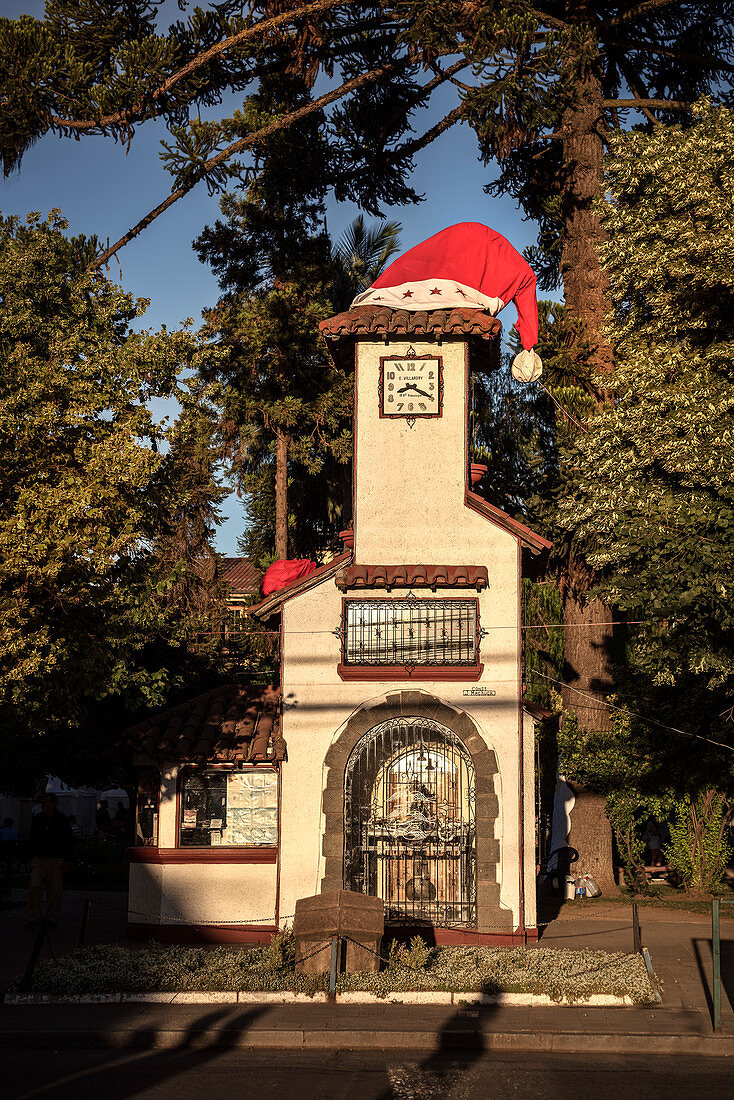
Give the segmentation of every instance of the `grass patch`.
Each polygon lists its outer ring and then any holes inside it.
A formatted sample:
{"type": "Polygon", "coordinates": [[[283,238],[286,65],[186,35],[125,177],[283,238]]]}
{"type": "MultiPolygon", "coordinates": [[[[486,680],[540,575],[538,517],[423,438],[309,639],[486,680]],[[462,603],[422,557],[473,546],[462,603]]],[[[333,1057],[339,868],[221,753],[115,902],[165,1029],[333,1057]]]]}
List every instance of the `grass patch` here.
{"type": "MultiPolygon", "coordinates": [[[[639,1005],[654,999],[641,956],[585,950],[462,947],[429,949],[408,955],[393,952],[378,974],[359,973],[340,975],[337,991],[366,991],[382,996],[398,991],[501,992],[547,994],[557,1000],[584,1001],[592,994],[626,995],[639,1005]]],[[[37,965],[32,991],[57,995],[130,992],[220,991],[292,991],[310,994],[327,989],[327,975],[309,977],[295,973],[292,940],[281,934],[270,946],[251,949],[229,948],[183,948],[154,944],[134,950],[118,945],[85,948],[37,965]]]]}

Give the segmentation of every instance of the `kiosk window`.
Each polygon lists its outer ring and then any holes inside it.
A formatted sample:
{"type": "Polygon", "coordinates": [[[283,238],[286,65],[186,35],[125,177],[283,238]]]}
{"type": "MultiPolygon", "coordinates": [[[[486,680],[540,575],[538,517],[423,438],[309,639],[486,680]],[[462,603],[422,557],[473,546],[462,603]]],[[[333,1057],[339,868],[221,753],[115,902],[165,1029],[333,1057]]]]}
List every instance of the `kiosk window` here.
{"type": "Polygon", "coordinates": [[[179,847],[277,847],[277,818],[278,774],[272,769],[253,769],[242,771],[186,771],[181,780],[179,816],[179,847]]]}

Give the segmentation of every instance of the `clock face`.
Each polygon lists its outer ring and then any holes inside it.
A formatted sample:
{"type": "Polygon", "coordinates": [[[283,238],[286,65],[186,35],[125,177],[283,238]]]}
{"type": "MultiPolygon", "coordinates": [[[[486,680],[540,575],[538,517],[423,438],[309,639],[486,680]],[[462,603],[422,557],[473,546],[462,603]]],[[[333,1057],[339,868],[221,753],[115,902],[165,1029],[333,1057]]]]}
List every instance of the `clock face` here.
{"type": "Polygon", "coordinates": [[[443,370],[441,356],[416,356],[410,347],[404,356],[380,357],[379,397],[381,417],[415,419],[441,416],[443,393],[443,370]]]}

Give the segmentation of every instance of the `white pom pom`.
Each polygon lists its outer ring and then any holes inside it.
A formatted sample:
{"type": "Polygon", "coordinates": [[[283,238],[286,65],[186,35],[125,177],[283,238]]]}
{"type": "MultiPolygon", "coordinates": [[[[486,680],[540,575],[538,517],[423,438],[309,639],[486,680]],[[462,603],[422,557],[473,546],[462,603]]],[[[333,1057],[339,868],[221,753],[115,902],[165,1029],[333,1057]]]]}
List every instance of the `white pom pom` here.
{"type": "Polygon", "coordinates": [[[537,380],[542,375],[542,361],[535,351],[525,349],[516,355],[512,363],[511,370],[513,377],[517,380],[523,383],[529,383],[537,380]]]}

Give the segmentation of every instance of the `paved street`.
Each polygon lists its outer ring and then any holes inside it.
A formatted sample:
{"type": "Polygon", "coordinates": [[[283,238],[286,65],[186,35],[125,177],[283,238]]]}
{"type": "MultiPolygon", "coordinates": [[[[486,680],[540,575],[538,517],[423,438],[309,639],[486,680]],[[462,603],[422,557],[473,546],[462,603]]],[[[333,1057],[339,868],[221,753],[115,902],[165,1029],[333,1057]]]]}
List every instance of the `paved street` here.
{"type": "Polygon", "coordinates": [[[457,1058],[373,1053],[295,1053],[280,1051],[252,1053],[211,1049],[155,1051],[118,1056],[111,1052],[74,1050],[11,1054],[3,1062],[3,1095],[10,1100],[52,1097],[60,1100],[98,1097],[110,1100],[169,1098],[198,1100],[236,1097],[279,1098],[291,1095],[304,1100],[428,1100],[435,1097],[450,1100],[515,1097],[544,1098],[590,1096],[600,1099],[683,1100],[705,1096],[709,1100],[732,1097],[734,1066],[726,1059],[597,1056],[592,1060],[577,1056],[509,1054],[457,1058]]]}

